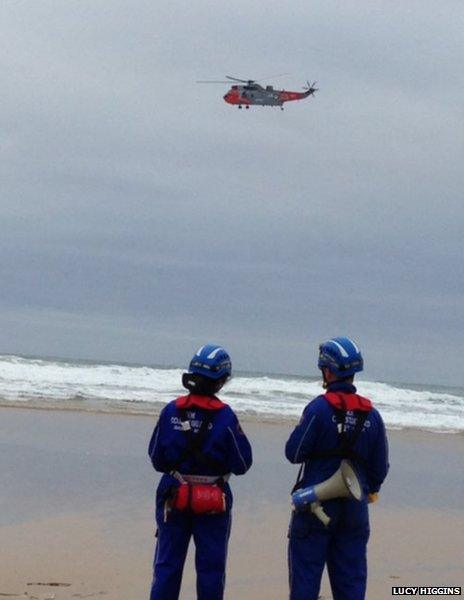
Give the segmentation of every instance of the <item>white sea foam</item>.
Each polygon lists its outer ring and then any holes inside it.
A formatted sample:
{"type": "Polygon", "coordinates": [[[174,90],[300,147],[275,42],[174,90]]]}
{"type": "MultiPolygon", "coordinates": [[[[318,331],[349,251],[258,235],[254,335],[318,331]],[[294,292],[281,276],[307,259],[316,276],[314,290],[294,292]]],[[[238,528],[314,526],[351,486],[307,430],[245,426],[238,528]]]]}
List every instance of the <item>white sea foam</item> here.
{"type": "MultiPolygon", "coordinates": [[[[180,384],[182,370],[127,365],[72,362],[25,358],[14,356],[0,356],[0,398],[4,401],[20,402],[25,401],[40,404],[45,402],[64,407],[71,401],[103,406],[108,410],[125,408],[130,411],[136,403],[144,403],[145,407],[166,403],[180,394],[185,393],[180,384]]],[[[371,398],[389,427],[447,431],[464,431],[464,390],[436,388],[432,386],[402,386],[361,380],[358,384],[359,393],[371,398]]],[[[321,393],[320,382],[298,377],[253,375],[243,376],[237,375],[229,382],[221,395],[237,412],[272,418],[297,418],[309,400],[321,393]]]]}

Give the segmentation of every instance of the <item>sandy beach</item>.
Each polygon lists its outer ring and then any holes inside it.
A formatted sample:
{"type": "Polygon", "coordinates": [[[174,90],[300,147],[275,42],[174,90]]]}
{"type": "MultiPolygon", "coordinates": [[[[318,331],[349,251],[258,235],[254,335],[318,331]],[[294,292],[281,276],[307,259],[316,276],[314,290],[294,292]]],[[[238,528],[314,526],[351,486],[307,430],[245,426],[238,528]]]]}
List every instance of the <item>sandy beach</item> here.
{"type": "MultiPolygon", "coordinates": [[[[154,417],[62,411],[1,408],[0,431],[1,499],[0,597],[38,599],[107,598],[113,600],[138,600],[147,597],[150,582],[154,537],[154,492],[158,478],[148,461],[146,449],[154,423],[154,417]]],[[[391,450],[391,472],[378,502],[371,510],[368,599],[390,599],[392,586],[462,586],[464,582],[463,497],[464,436],[413,431],[390,431],[389,435],[391,450]]],[[[254,465],[250,473],[231,481],[235,496],[234,519],[229,555],[226,599],[282,599],[287,597],[286,536],[289,517],[289,491],[297,470],[283,458],[283,446],[293,423],[272,424],[253,421],[243,423],[254,449],[254,465]]],[[[185,570],[181,599],[196,597],[191,551],[185,570]]],[[[324,600],[332,598],[326,579],[320,592],[324,600]]]]}

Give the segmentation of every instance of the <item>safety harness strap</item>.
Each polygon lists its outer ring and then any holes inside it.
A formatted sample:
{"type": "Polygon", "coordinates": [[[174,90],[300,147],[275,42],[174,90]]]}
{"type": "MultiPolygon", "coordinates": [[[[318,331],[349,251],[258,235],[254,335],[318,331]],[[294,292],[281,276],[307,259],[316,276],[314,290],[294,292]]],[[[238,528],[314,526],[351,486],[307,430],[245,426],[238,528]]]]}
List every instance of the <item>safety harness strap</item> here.
{"type": "MultiPolygon", "coordinates": [[[[310,459],[335,458],[349,459],[355,461],[366,467],[368,461],[361,455],[353,449],[362,431],[369,412],[369,410],[353,410],[356,417],[356,423],[353,431],[350,436],[346,429],[347,405],[344,397],[341,393],[339,397],[343,408],[338,408],[332,405],[335,415],[339,437],[339,443],[337,447],[326,451],[317,452],[313,452],[308,455],[305,462],[310,459]]],[[[292,490],[292,494],[301,487],[305,463],[301,463],[296,482],[292,490]]]]}
{"type": "Polygon", "coordinates": [[[339,435],[339,445],[332,449],[319,452],[313,452],[308,455],[308,459],[332,458],[335,457],[351,459],[365,465],[367,461],[365,458],[353,449],[362,431],[369,412],[363,411],[353,411],[356,417],[356,423],[353,431],[350,436],[346,430],[346,418],[347,412],[338,409],[334,409],[339,435]]]}
{"type": "Polygon", "coordinates": [[[202,450],[208,432],[208,428],[212,420],[213,415],[213,411],[203,411],[203,416],[201,424],[196,434],[192,428],[188,415],[189,409],[180,409],[180,418],[183,430],[187,438],[187,447],[171,470],[178,471],[182,462],[186,459],[192,457],[201,464],[207,467],[221,472],[225,469],[222,464],[205,453],[202,450]]]}

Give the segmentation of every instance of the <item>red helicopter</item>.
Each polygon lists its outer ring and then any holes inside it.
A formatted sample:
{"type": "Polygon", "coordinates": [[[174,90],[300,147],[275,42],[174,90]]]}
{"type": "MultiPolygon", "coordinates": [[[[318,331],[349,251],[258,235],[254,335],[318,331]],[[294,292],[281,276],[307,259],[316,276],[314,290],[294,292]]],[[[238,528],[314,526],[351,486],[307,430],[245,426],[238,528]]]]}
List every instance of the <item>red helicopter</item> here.
{"type": "Polygon", "coordinates": [[[314,87],[317,82],[309,83],[303,87],[304,92],[300,92],[281,90],[277,90],[271,85],[262,86],[255,80],[245,80],[229,76],[225,76],[228,81],[215,81],[211,80],[197,81],[197,83],[226,83],[230,85],[231,80],[240,84],[234,84],[223,97],[226,102],[233,105],[237,105],[240,110],[244,105],[247,110],[251,105],[266,106],[279,106],[283,111],[283,104],[290,101],[301,100],[315,94],[314,93],[319,89],[314,87]]]}

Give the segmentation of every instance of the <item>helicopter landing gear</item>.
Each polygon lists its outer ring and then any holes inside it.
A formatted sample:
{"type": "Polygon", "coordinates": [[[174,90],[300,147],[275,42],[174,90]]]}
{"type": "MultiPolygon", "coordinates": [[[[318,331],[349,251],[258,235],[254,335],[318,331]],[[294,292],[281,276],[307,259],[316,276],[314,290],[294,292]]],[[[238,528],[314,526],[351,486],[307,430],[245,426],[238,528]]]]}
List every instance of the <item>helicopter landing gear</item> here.
{"type": "Polygon", "coordinates": [[[248,110],[249,109],[249,105],[247,105],[244,107],[248,110]]]}
{"type": "Polygon", "coordinates": [[[282,106],[280,107],[283,112],[284,108],[284,107],[282,106]]]}
{"type": "Polygon", "coordinates": [[[242,105],[239,105],[238,108],[241,109],[242,109],[242,105]]]}

